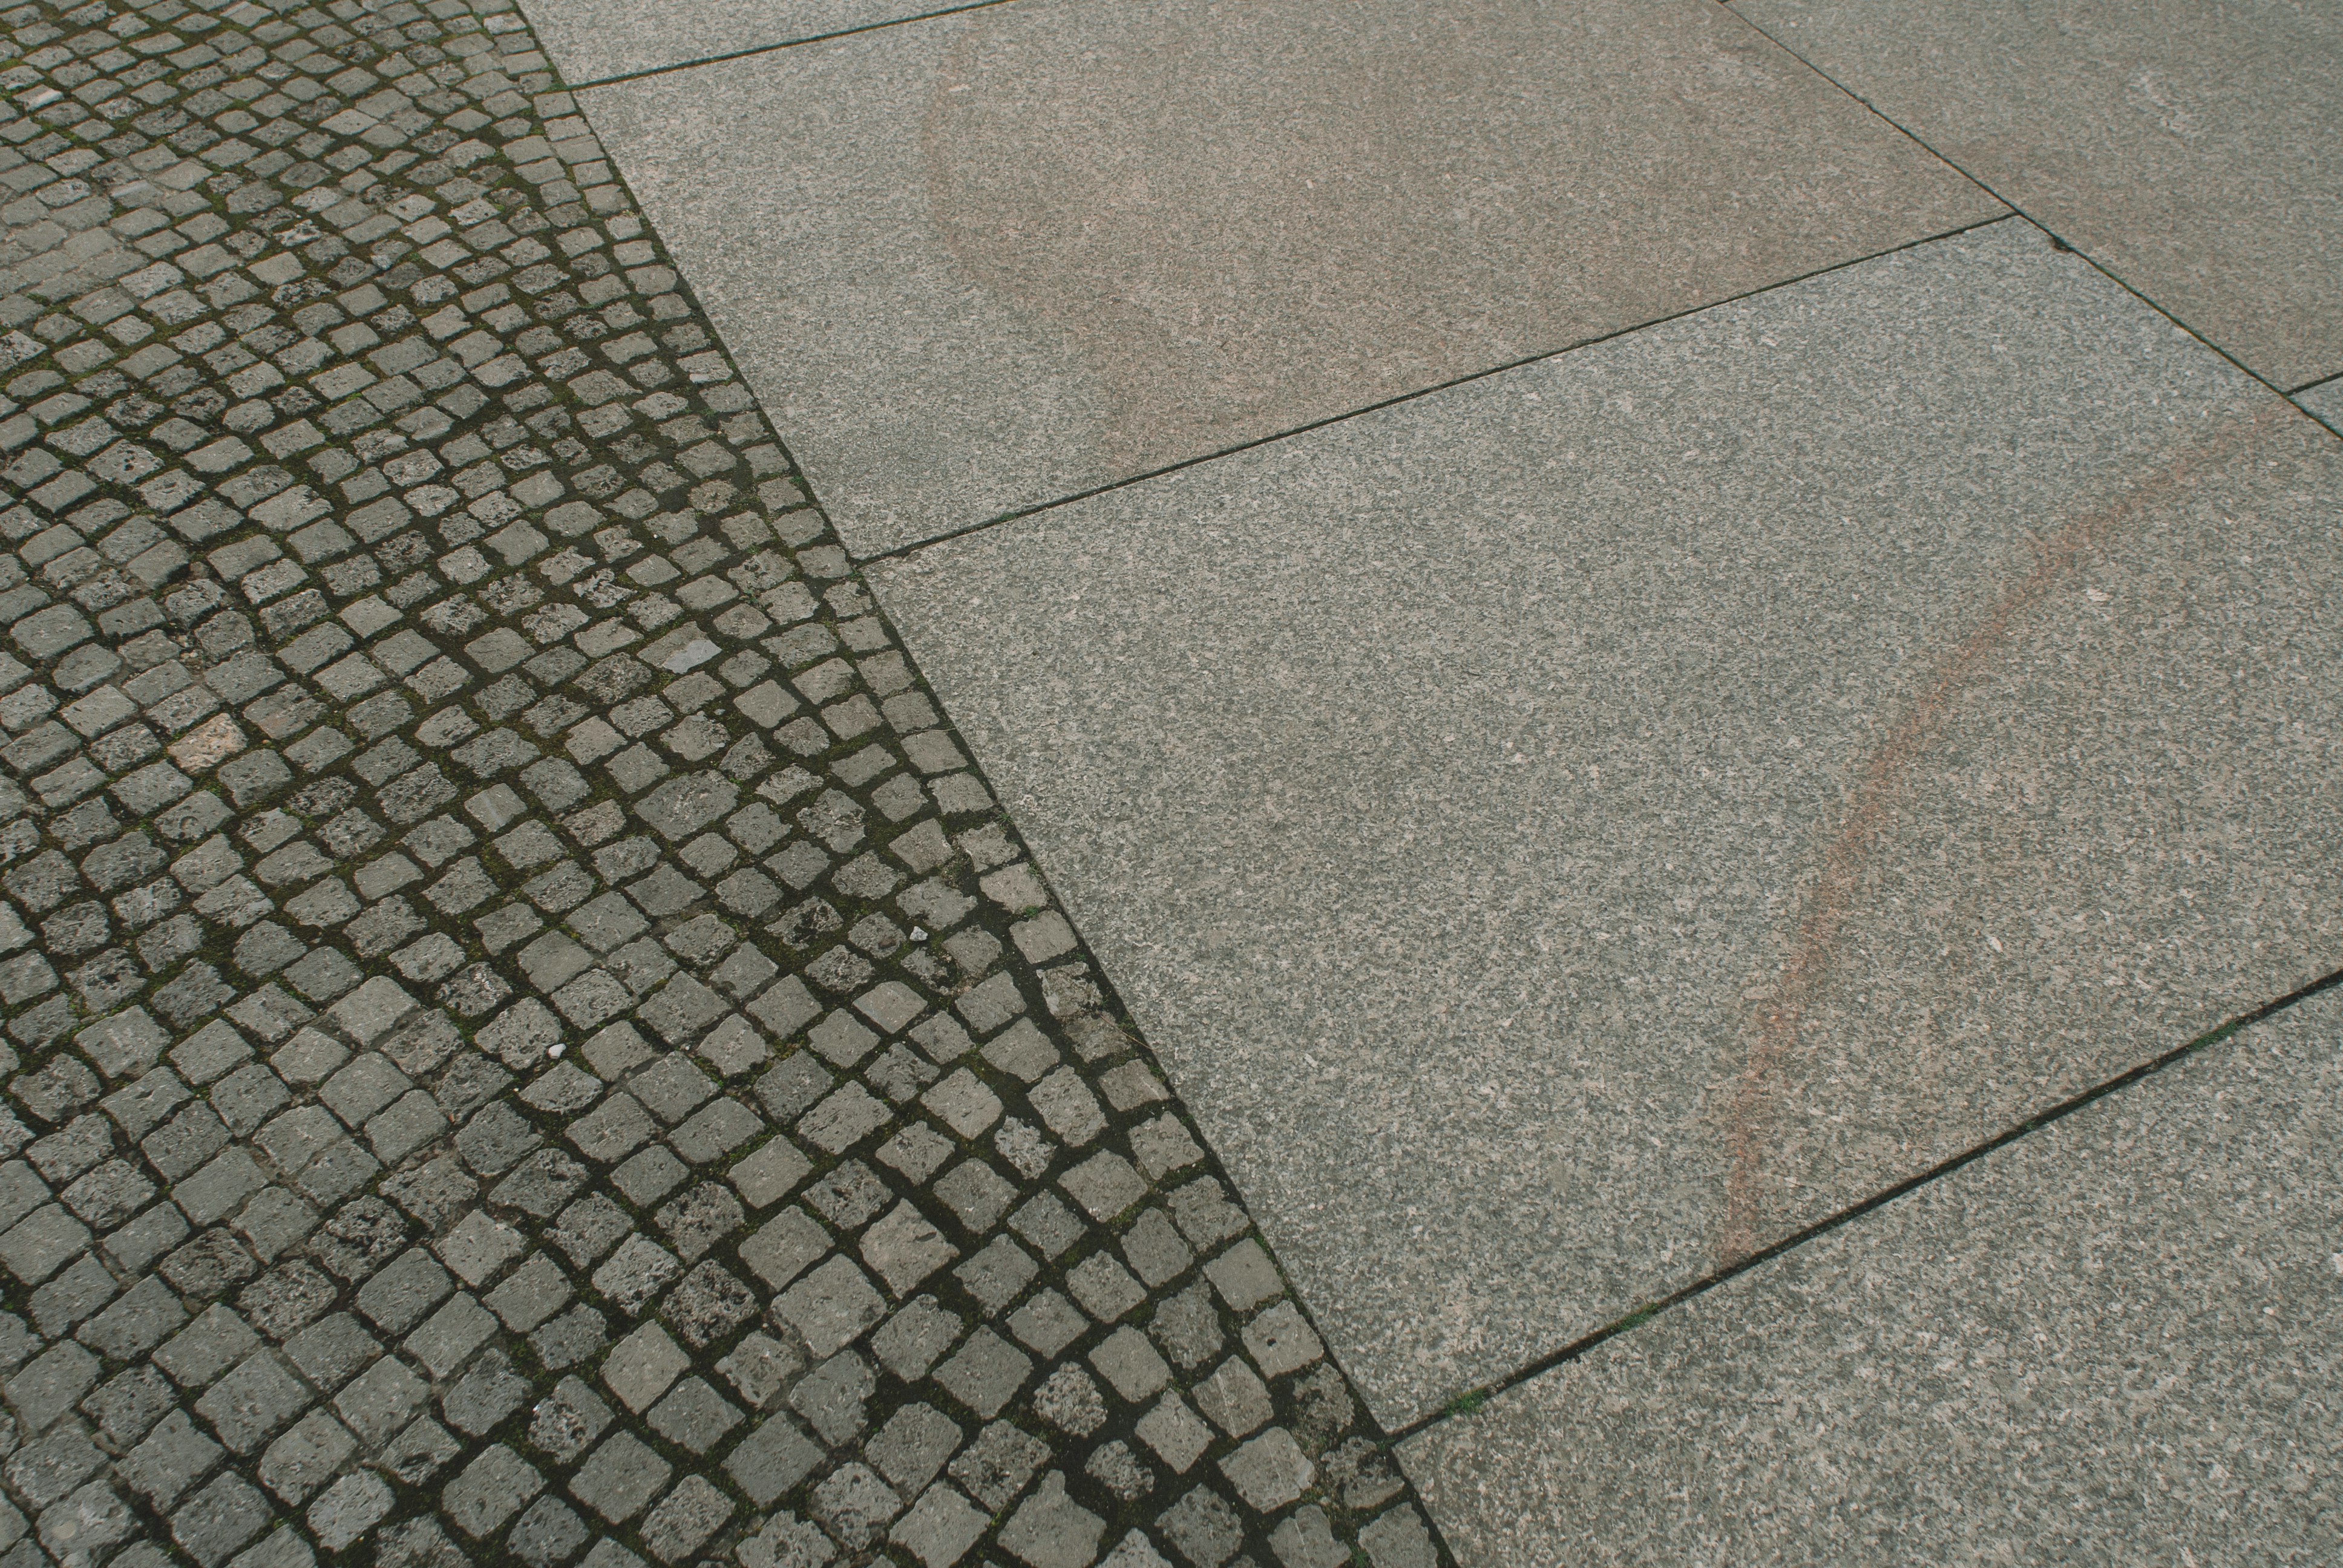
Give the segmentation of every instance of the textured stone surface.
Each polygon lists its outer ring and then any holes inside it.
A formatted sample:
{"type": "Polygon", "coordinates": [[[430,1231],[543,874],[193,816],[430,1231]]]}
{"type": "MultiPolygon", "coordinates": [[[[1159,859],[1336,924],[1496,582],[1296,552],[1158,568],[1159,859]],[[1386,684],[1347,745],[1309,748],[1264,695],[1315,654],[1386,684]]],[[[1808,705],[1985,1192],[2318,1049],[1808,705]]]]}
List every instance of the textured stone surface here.
{"type": "Polygon", "coordinates": [[[2333,1244],[2343,1198],[2331,1154],[2343,1136],[2343,1006],[2331,995],[2304,1002],[1596,1346],[1590,1352],[1409,1439],[1402,1455],[1463,1562],[1500,1565],[1668,1561],[2137,1562],[2149,1542],[2177,1563],[2321,1562],[2343,1551],[2334,1504],[2335,1360],[2343,1332],[2333,1244]]]}
{"type": "Polygon", "coordinates": [[[598,89],[579,100],[671,245],[858,555],[887,549],[1990,217],[2001,207],[1725,12],[1701,0],[1520,7],[1473,1],[1197,7],[1163,0],[1043,0],[1000,6],[598,89]]]}
{"type": "Polygon", "coordinates": [[[2335,837],[2338,544],[2343,454],[2324,432],[2022,222],[2008,221],[884,563],[875,585],[1258,1213],[1347,1368],[1387,1423],[1408,1418],[2334,968],[2343,950],[2343,863],[2335,837]]]}
{"type": "Polygon", "coordinates": [[[2343,435],[2343,378],[2338,378],[2298,393],[2295,400],[2315,417],[2321,420],[2339,435],[2343,435]]]}
{"type": "Polygon", "coordinates": [[[630,74],[669,67],[960,8],[950,0],[695,0],[689,5],[655,7],[607,4],[602,0],[535,0],[523,7],[563,80],[573,87],[630,74]]]}
{"type": "Polygon", "coordinates": [[[2343,239],[2343,155],[2332,130],[2343,102],[2343,18],[2331,7],[2257,0],[2208,12],[2180,0],[2073,0],[1977,12],[1905,0],[1744,0],[1733,6],[1865,101],[2283,390],[2343,372],[2343,280],[2335,261],[2343,239]]]}
{"type": "MultiPolygon", "coordinates": [[[[1389,1452],[1348,1398],[1330,1425],[1315,1372],[1280,1372],[1295,1308],[1275,1270],[1253,1291],[1260,1242],[874,607],[762,417],[510,5],[183,5],[0,12],[0,1548],[9,1564],[306,1568],[317,1553],[394,1568],[457,1563],[818,1564],[891,1538],[926,1568],[983,1559],[1047,1474],[1058,1520],[1109,1516],[1161,1552],[1172,1493],[1140,1427],[1195,1369],[1117,1382],[1082,1437],[1041,1422],[1033,1391],[1053,1369],[1144,1368],[1123,1335],[1242,1345],[1312,1454],[1389,1452]],[[1136,1236],[1155,1267],[1100,1320],[1071,1304],[1075,1281],[1119,1265],[1136,1236]],[[983,1192],[967,1223],[945,1193],[983,1192]]],[[[1345,1543],[1399,1503],[1321,1489],[1312,1499],[1227,1502],[1257,1553],[1303,1507],[1330,1506],[1345,1543]]],[[[1198,1479],[1238,1452],[1164,1434],[1198,1479]]]]}

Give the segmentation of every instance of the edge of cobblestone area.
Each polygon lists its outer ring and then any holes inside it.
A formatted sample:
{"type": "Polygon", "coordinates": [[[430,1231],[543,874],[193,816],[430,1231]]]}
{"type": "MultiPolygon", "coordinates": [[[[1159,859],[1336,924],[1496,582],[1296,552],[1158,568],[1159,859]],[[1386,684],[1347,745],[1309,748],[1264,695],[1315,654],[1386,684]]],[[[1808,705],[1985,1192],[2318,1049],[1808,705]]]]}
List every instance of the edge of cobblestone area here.
{"type": "Polygon", "coordinates": [[[0,1076],[1,1567],[528,1564],[957,1563],[1430,1567],[1447,1556],[1202,1145],[510,4],[101,4],[0,7],[0,1076]]]}

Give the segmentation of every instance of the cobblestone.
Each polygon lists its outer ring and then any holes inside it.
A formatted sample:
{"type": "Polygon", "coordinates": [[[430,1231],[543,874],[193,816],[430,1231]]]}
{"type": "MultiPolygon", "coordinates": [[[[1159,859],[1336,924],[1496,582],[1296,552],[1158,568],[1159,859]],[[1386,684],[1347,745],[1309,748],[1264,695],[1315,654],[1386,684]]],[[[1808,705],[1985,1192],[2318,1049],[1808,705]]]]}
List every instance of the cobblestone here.
{"type": "Polygon", "coordinates": [[[307,1568],[315,1553],[424,1568],[508,1549],[529,1567],[1013,1561],[1034,1568],[1336,1562],[1357,1542],[1378,1568],[1442,1560],[1355,1402],[862,588],[776,438],[508,1],[304,6],[105,4],[0,9],[0,1342],[16,1428],[7,1561],[307,1568]]]}

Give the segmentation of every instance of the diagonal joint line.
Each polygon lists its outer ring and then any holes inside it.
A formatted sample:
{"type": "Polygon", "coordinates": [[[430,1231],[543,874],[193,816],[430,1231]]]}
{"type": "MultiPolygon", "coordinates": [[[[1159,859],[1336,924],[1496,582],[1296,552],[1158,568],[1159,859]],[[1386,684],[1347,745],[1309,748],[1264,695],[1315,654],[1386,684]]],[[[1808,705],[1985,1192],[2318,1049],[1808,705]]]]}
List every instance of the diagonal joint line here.
{"type": "Polygon", "coordinates": [[[909,15],[769,43],[565,85],[572,91],[622,84],[812,45],[833,41],[1007,4],[1011,0],[972,0],[970,4],[952,5],[909,15]]]}
{"type": "Polygon", "coordinates": [[[1390,1432],[1394,1444],[1449,1419],[1479,1410],[1490,1398],[1581,1358],[1598,1346],[1754,1269],[1942,1179],[2006,1146],[2063,1120],[2100,1101],[2205,1052],[2244,1030],[2343,983],[2343,969],[2338,969],[2075,1095],[1932,1167],[1846,1207],[1653,1302],[1504,1376],[1465,1392],[1444,1408],[1390,1432]]]}
{"type": "Polygon", "coordinates": [[[900,558],[1000,526],[1277,443],[1542,362],[1557,359],[1628,336],[2010,220],[2016,215],[2006,211],[1788,277],[1532,354],[1140,473],[1007,511],[854,559],[860,568],[900,558]]]}

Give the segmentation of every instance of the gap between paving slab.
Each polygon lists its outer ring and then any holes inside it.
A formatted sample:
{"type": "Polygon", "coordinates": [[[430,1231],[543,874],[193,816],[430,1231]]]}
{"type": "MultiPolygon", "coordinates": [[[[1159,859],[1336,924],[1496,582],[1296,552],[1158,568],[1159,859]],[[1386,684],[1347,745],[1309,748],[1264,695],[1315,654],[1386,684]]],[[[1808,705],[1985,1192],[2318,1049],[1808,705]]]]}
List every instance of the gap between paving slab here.
{"type": "Polygon", "coordinates": [[[2187,1562],[2328,1561],[2335,1555],[2331,1376],[2336,1337],[2333,1155],[2343,1007],[2334,993],[2294,998],[1931,1181],[1665,1312],[1405,1442],[1403,1461],[1473,1568],[1532,1568],[1567,1552],[1584,1561],[2138,1561],[2157,1545],[2187,1562]]]}
{"type": "Polygon", "coordinates": [[[2343,234],[2343,163],[2334,153],[2333,120],[2343,105],[2343,33],[2326,9],[2249,1],[2212,15],[2183,4],[2062,0],[2042,6],[1971,11],[1895,1],[1851,5],[1841,0],[1735,0],[1734,12],[2014,208],[2096,258],[2105,271],[2279,393],[2294,392],[2343,367],[2343,302],[2331,257],[2343,234]]]}
{"type": "Polygon", "coordinates": [[[566,85],[573,89],[720,61],[1006,2],[998,0],[921,7],[890,0],[691,0],[691,4],[649,6],[615,0],[528,0],[524,6],[566,85]]]}
{"type": "Polygon", "coordinates": [[[1756,288],[1576,343],[1558,351],[1539,353],[1435,385],[1151,470],[943,532],[931,538],[857,558],[858,564],[867,568],[883,562],[912,557],[931,547],[952,543],[990,529],[1174,475],[1243,453],[1298,437],[1364,416],[1398,408],[1419,399],[1543,363],[1695,316],[1718,305],[1733,305],[1772,291],[2006,221],[2007,214],[1984,218],[1976,223],[1756,288]]]}
{"type": "Polygon", "coordinates": [[[1763,1266],[1953,1174],[2013,1143],[2041,1132],[2110,1095],[2119,1093],[2230,1040],[2233,1036],[2343,985],[2343,970],[2338,970],[2278,1000],[2240,1016],[2158,1058],[2145,1062],[1942,1162],[1936,1167],[1882,1191],[1660,1300],[1654,1301],[1549,1356],[1525,1365],[1485,1385],[1461,1392],[1448,1406],[1390,1432],[1393,1442],[1400,1443],[1451,1422],[1479,1412],[1493,1399],[1584,1357],[1598,1347],[1763,1266]]]}
{"type": "Polygon", "coordinates": [[[2094,269],[2016,222],[1947,239],[882,564],[872,579],[1387,1425],[1430,1410],[2328,970],[2343,939],[2343,875],[2310,801],[2336,787],[2315,737],[2333,729],[2319,604],[2338,570],[2318,500],[2340,483],[2333,441],[2094,269]]]}

